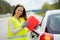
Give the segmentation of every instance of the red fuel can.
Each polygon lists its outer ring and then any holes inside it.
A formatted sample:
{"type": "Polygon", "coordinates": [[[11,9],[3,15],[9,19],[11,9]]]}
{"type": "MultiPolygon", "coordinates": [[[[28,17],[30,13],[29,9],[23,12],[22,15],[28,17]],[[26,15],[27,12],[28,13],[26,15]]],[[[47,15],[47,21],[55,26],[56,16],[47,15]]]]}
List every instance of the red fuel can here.
{"type": "Polygon", "coordinates": [[[27,22],[30,24],[26,27],[31,31],[33,31],[35,27],[37,27],[38,24],[39,26],[39,22],[34,16],[30,16],[27,20],[26,22],[27,22]]]}

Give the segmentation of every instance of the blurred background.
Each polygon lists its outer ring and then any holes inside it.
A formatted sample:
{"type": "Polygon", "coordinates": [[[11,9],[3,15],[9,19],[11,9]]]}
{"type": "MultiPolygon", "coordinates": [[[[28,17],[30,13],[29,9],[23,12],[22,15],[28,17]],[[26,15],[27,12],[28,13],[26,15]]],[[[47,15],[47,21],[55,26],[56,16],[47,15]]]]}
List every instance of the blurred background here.
{"type": "Polygon", "coordinates": [[[7,34],[8,27],[7,26],[7,20],[12,14],[12,12],[16,5],[19,4],[23,5],[25,8],[27,13],[27,17],[32,14],[33,15],[35,15],[38,19],[38,20],[42,21],[41,20],[47,10],[49,10],[60,9],[60,0],[0,0],[0,40],[7,40],[6,36],[7,34]]]}
{"type": "Polygon", "coordinates": [[[20,4],[23,5],[26,9],[28,15],[28,12],[34,12],[36,14],[41,16],[44,15],[44,14],[47,10],[60,9],[60,0],[11,0],[13,1],[9,0],[0,0],[0,19],[2,14],[3,15],[8,14],[6,15],[12,14],[12,12],[14,8],[17,4],[20,4]]]}

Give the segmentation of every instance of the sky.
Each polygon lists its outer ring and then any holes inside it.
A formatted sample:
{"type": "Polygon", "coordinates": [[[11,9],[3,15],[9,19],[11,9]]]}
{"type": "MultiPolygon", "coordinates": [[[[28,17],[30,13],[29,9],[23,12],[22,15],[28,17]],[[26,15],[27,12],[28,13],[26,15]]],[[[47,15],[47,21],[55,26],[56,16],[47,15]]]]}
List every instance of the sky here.
{"type": "Polygon", "coordinates": [[[46,2],[50,3],[48,4],[52,4],[56,1],[54,0],[5,0],[12,6],[13,5],[17,6],[15,5],[20,4],[24,6],[26,10],[30,10],[41,9],[43,4],[46,2]]]}

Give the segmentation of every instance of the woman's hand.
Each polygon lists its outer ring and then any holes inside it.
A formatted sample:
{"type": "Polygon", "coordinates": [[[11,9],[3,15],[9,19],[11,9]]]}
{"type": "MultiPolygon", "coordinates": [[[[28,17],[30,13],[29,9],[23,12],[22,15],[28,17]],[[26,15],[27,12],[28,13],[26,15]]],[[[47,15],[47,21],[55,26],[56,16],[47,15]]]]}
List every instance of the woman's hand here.
{"type": "Polygon", "coordinates": [[[29,25],[29,23],[28,22],[24,22],[22,26],[22,28],[23,28],[29,25]]]}

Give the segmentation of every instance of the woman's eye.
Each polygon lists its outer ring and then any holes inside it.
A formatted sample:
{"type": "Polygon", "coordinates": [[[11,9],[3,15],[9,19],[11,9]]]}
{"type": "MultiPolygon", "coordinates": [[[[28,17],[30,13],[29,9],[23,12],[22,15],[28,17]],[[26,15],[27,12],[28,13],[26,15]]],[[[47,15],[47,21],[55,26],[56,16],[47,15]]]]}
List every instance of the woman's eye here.
{"type": "Polygon", "coordinates": [[[19,9],[18,11],[20,11],[19,9]]]}
{"type": "Polygon", "coordinates": [[[21,10],[17,10],[22,12],[24,11],[21,10]]]}

